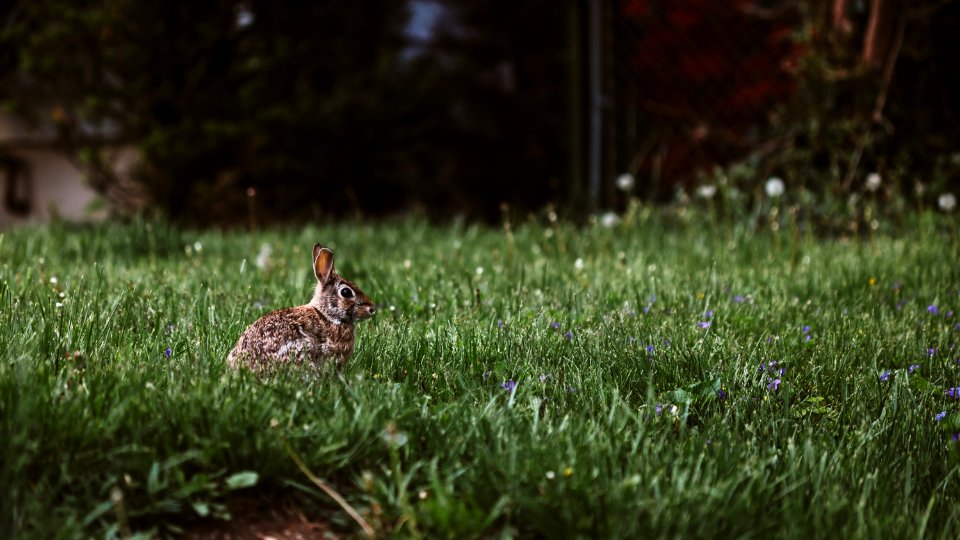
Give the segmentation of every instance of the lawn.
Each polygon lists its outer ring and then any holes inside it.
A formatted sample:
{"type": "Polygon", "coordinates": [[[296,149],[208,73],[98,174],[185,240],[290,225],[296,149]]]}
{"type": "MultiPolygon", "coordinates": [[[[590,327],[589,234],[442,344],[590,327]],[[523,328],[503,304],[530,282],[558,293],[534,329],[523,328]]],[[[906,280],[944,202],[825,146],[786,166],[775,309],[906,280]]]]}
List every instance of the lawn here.
{"type": "Polygon", "coordinates": [[[756,229],[703,217],[642,211],[614,227],[571,225],[546,219],[499,228],[430,225],[415,219],[379,224],[320,225],[260,232],[197,232],[149,222],[83,227],[60,224],[0,233],[0,538],[167,537],[228,515],[234,500],[284,501],[339,535],[362,535],[361,527],[305,473],[322,478],[381,536],[461,538],[481,536],[622,537],[954,538],[960,524],[957,432],[960,427],[960,251],[955,224],[929,215],[908,221],[899,231],[855,239],[818,236],[801,226],[756,229]],[[379,306],[375,319],[358,324],[356,354],[340,373],[324,377],[290,368],[264,380],[226,368],[225,357],[243,328],[268,310],[305,303],[313,291],[310,248],[317,240],[335,249],[339,273],[357,283],[379,306]]]}

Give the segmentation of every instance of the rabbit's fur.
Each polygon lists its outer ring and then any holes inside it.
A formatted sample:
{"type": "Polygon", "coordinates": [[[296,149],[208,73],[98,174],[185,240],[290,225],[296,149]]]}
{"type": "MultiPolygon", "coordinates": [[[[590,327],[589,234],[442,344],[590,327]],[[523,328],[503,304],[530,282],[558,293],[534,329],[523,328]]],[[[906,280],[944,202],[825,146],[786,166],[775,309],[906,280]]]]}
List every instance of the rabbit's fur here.
{"type": "Polygon", "coordinates": [[[375,307],[369,298],[353,283],[335,273],[333,252],[317,243],[313,248],[314,272],[318,282],[311,302],[305,305],[274,311],[258,319],[243,332],[228,357],[228,365],[234,368],[246,367],[259,372],[291,361],[298,364],[306,362],[316,366],[331,358],[339,367],[352,355],[354,348],[354,323],[375,315],[375,307]]]}

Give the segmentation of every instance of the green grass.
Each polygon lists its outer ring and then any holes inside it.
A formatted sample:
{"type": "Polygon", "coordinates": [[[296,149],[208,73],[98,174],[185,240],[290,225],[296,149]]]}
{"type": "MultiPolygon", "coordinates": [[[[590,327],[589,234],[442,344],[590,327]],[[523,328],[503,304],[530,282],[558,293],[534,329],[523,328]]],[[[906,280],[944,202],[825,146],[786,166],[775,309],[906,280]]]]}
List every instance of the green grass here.
{"type": "Polygon", "coordinates": [[[325,479],[383,535],[465,538],[470,536],[623,537],[953,538],[960,523],[960,471],[952,431],[960,431],[959,401],[944,394],[960,383],[958,315],[960,305],[960,245],[924,219],[903,235],[860,241],[814,238],[804,231],[771,233],[644,212],[615,229],[532,223],[501,229],[434,227],[412,220],[376,225],[349,224],[255,233],[182,232],[162,224],[66,226],[8,231],[0,235],[0,538],[69,538],[171,535],[201,514],[222,515],[234,494],[271,499],[294,494],[309,514],[353,535],[361,530],[296,467],[285,441],[315,474],[325,479]],[[225,356],[244,327],[268,310],[303,303],[313,291],[309,248],[318,240],[335,248],[339,273],[359,284],[381,306],[378,316],[359,326],[357,351],[340,376],[318,380],[292,370],[265,381],[226,369],[225,356]],[[274,248],[268,268],[254,262],[264,242],[274,248]],[[515,380],[513,393],[500,385],[515,380]]]}

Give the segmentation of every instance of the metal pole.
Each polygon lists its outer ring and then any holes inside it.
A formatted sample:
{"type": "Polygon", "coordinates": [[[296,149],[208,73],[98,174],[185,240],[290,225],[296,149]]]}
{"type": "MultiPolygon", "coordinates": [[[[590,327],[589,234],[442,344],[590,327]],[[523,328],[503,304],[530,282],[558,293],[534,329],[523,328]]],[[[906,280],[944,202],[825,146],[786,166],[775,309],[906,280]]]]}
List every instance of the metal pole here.
{"type": "Polygon", "coordinates": [[[601,40],[602,0],[588,0],[589,18],[589,59],[588,63],[589,75],[590,119],[589,176],[589,198],[591,210],[595,210],[599,201],[601,174],[601,155],[602,113],[603,99],[601,85],[601,40]]]}

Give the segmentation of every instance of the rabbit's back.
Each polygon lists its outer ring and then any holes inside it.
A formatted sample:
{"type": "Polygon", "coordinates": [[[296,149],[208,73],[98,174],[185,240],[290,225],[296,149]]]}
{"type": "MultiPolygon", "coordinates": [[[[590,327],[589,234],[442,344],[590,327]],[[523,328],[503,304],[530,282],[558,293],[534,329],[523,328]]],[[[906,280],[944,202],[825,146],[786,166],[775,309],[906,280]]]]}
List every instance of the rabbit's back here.
{"type": "Polygon", "coordinates": [[[318,363],[329,358],[341,363],[352,354],[354,346],[354,329],[352,324],[339,324],[323,315],[316,307],[309,304],[301,306],[274,311],[260,318],[244,331],[229,354],[228,363],[235,368],[245,366],[252,370],[260,371],[273,365],[290,362],[301,364],[305,362],[318,363]]]}

